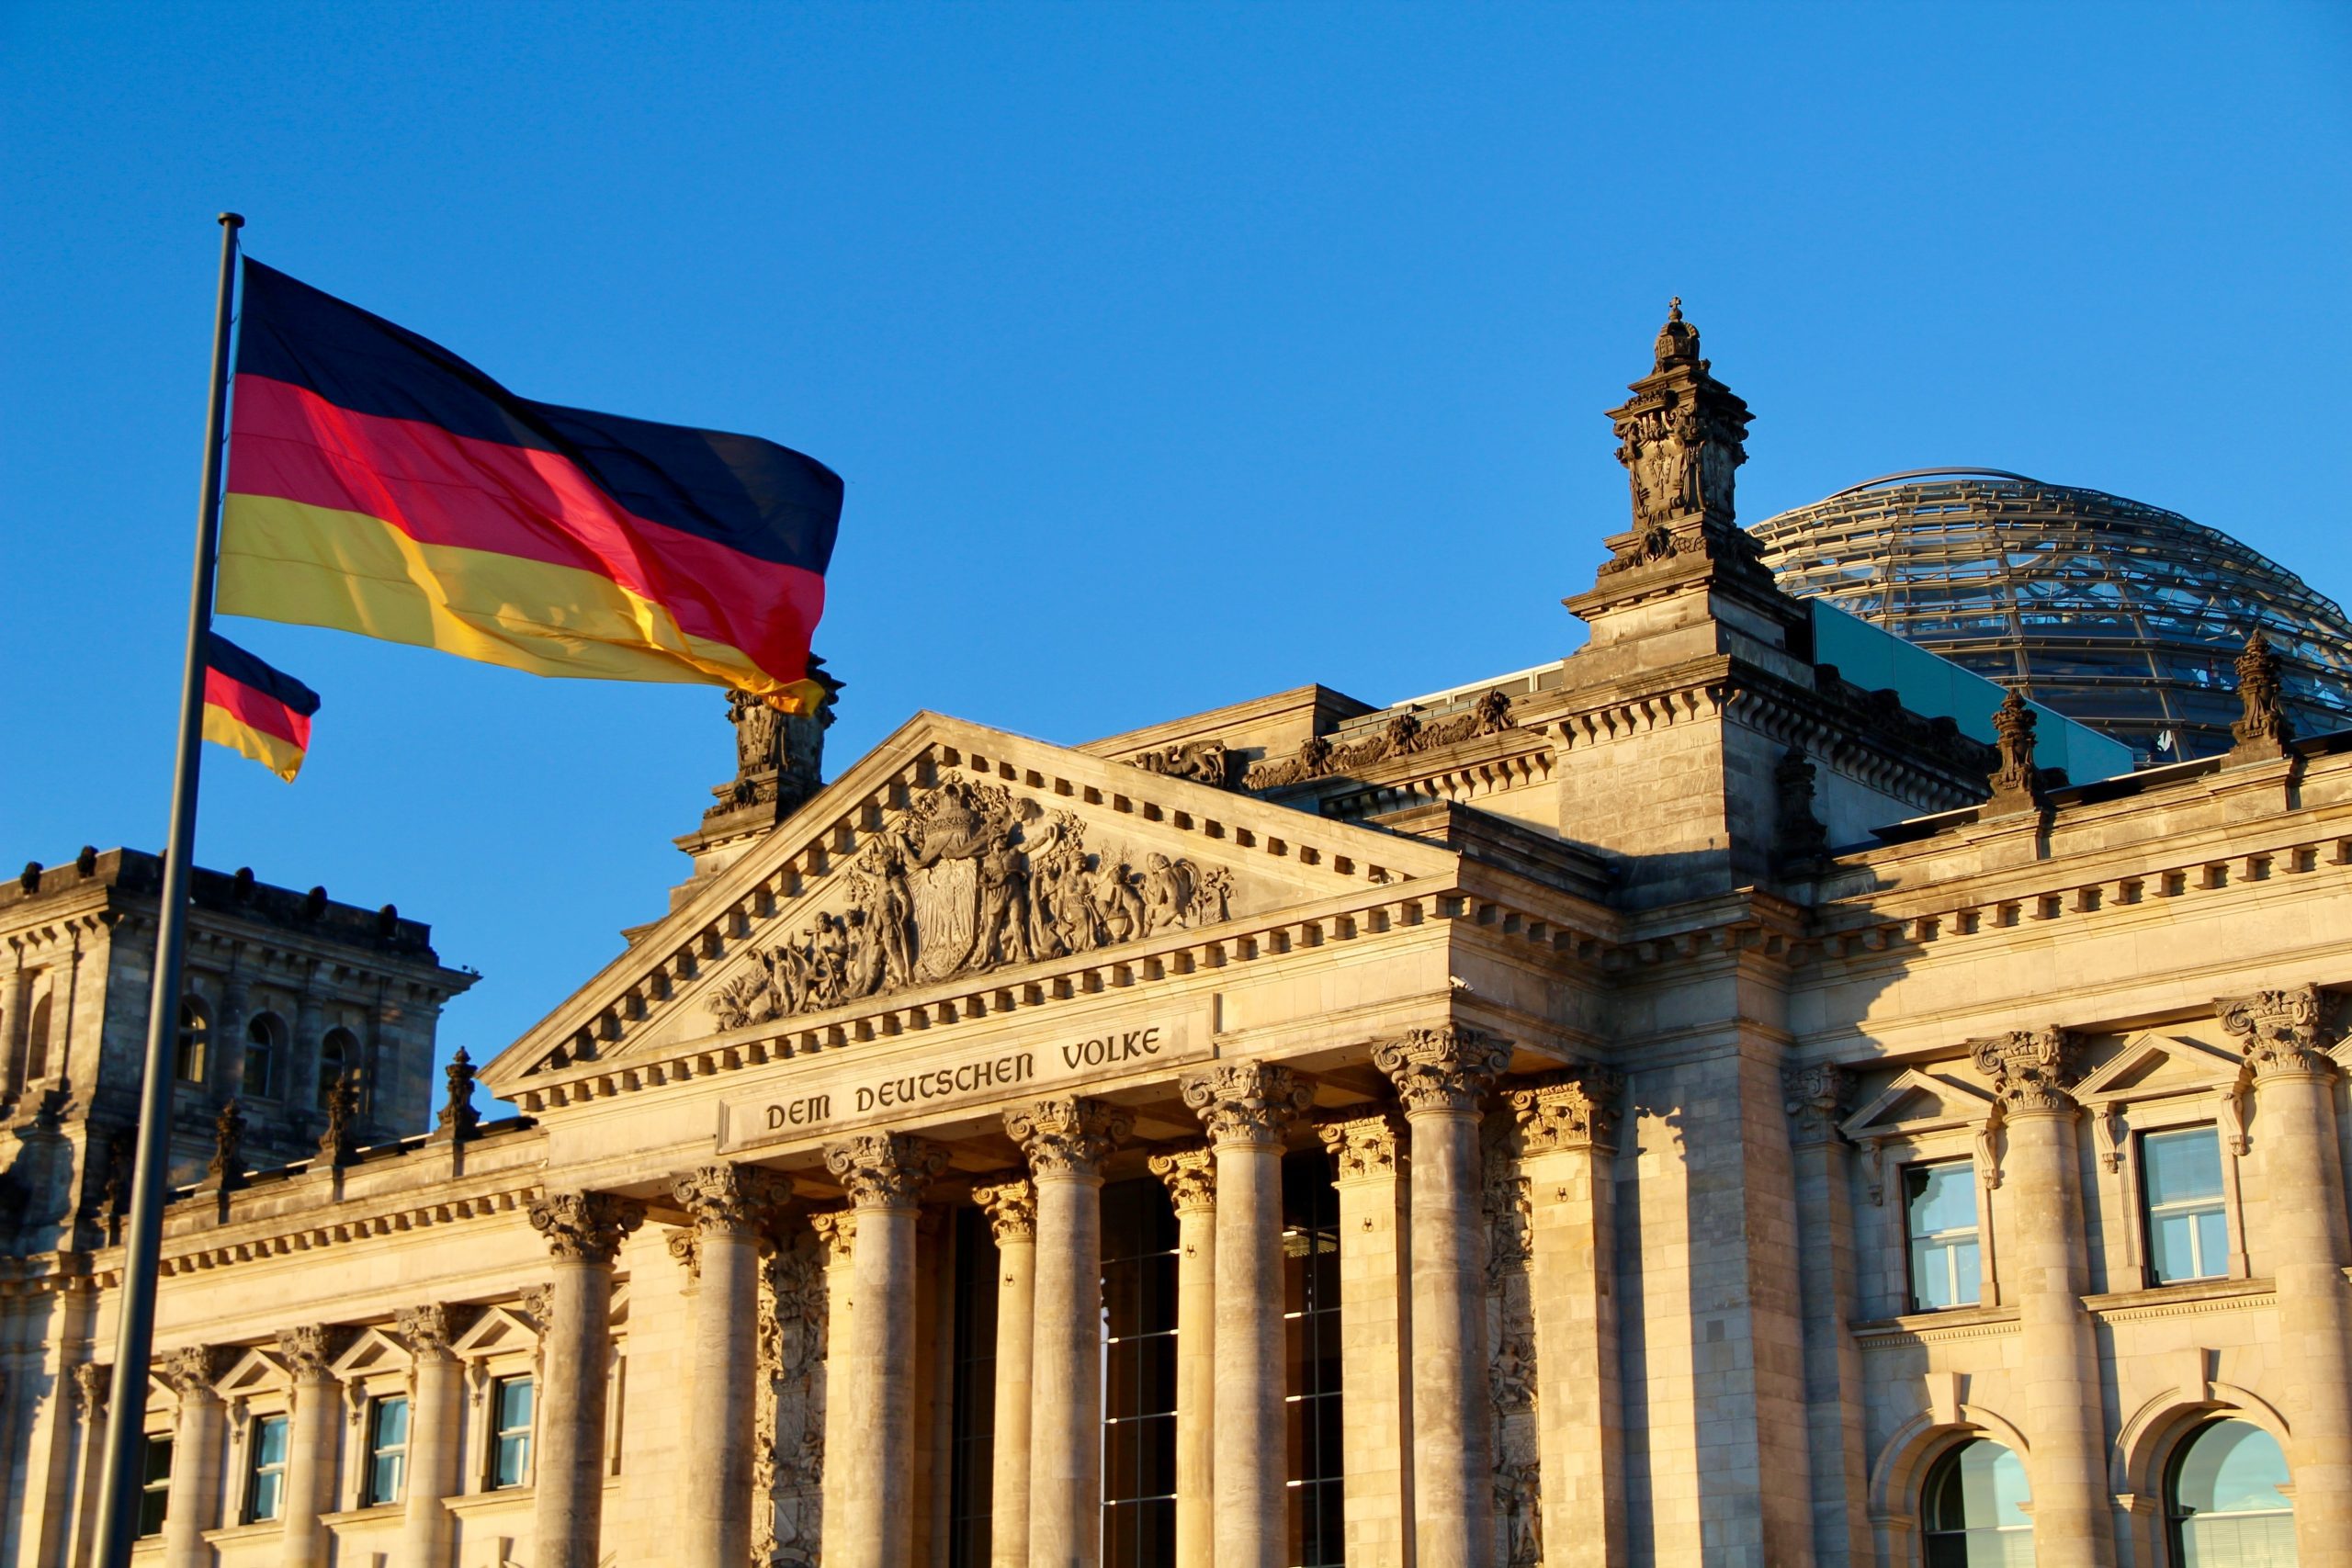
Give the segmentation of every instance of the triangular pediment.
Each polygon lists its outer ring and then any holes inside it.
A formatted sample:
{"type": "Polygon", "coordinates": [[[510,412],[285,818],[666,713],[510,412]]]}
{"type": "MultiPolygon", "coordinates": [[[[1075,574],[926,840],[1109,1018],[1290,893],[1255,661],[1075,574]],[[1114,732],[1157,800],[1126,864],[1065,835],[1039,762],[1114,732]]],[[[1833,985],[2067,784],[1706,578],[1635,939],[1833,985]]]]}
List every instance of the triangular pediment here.
{"type": "Polygon", "coordinates": [[[214,1382],[214,1389],[225,1399],[233,1400],[267,1390],[285,1387],[289,1380],[285,1365],[275,1354],[257,1348],[249,1348],[237,1357],[224,1374],[214,1382]]]}
{"type": "Polygon", "coordinates": [[[331,1369],[338,1378],[347,1381],[377,1373],[407,1370],[412,1359],[406,1347],[379,1328],[371,1327],[363,1331],[332,1364],[331,1369]]]}
{"type": "Polygon", "coordinates": [[[1846,1137],[1860,1142],[1874,1137],[1910,1135],[1981,1123],[1990,1115],[1995,1103],[1991,1096],[1974,1086],[1918,1068],[1905,1068],[1876,1096],[1839,1124],[1846,1137]]]}
{"type": "Polygon", "coordinates": [[[966,1009],[975,989],[1057,995],[1069,973],[1126,964],[1147,976],[1159,957],[1209,940],[1230,923],[1340,901],[1391,897],[1397,884],[1456,874],[1459,858],[1442,846],[1279,807],[1234,792],[948,718],[922,713],[631,942],[630,949],[482,1071],[484,1087],[503,1096],[530,1077],[591,1063],[641,1061],[799,1030],[821,1038],[877,1012],[966,1009]]]}
{"type": "Polygon", "coordinates": [[[504,1306],[492,1306],[485,1309],[463,1334],[451,1342],[450,1350],[458,1357],[468,1359],[490,1356],[511,1351],[535,1351],[538,1344],[538,1330],[523,1315],[504,1306]]]}
{"type": "Polygon", "coordinates": [[[2227,1051],[2188,1037],[2144,1033],[2131,1037],[2115,1055],[2075,1086],[2074,1096],[2085,1105],[2097,1106],[2114,1101],[2161,1099],[2168,1096],[2209,1093],[2234,1085],[2245,1069],[2242,1059],[2227,1051]]]}

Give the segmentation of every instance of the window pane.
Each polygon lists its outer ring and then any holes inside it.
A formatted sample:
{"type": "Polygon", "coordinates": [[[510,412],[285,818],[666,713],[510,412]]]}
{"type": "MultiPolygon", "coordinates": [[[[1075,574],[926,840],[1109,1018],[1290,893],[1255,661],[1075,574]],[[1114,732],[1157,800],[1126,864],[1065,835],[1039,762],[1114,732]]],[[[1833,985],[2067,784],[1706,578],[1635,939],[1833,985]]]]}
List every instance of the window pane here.
{"type": "Polygon", "coordinates": [[[254,1478],[248,1514],[249,1522],[266,1522],[278,1518],[281,1512],[283,1472],[278,1469],[256,1473],[254,1478]]]}
{"type": "Polygon", "coordinates": [[[285,1416],[268,1416],[256,1421],[254,1430],[254,1461],[258,1466],[282,1466],[286,1461],[288,1422],[285,1416]]]}
{"type": "Polygon", "coordinates": [[[501,1431],[529,1427],[532,1417],[533,1382],[529,1378],[508,1379],[499,1384],[498,1426],[501,1431]]]}
{"type": "Polygon", "coordinates": [[[1953,1305],[1975,1304],[1981,1301],[1980,1253],[1977,1242],[1970,1240],[1952,1244],[1950,1248],[1955,1282],[1953,1305]]]}
{"type": "Polygon", "coordinates": [[[404,1452],[380,1453],[371,1461],[367,1501],[371,1505],[391,1504],[401,1501],[404,1478],[404,1452]]]}
{"type": "Polygon", "coordinates": [[[2221,1156],[2215,1129],[2205,1127],[2173,1133],[2146,1134],[2143,1143],[2147,1198],[2151,1207],[2222,1196],[2221,1156]]]}
{"type": "Polygon", "coordinates": [[[2195,1217],[2200,1271],[2206,1277],[2221,1276],[2227,1272],[2229,1249],[2226,1217],[2222,1208],[2212,1208],[2199,1213],[2195,1217]]]}
{"type": "Polygon", "coordinates": [[[2195,1437],[2181,1461],[2175,1487],[2175,1509],[2200,1515],[2278,1509],[2290,1506],[2278,1489],[2289,1483],[2289,1472],[2278,1444],[2266,1431],[2246,1422],[2227,1419],[2209,1426],[2195,1437]]]}
{"type": "Polygon", "coordinates": [[[492,1482],[493,1488],[517,1486],[523,1483],[527,1450],[527,1439],[517,1437],[503,1437],[496,1440],[492,1482]]]}
{"type": "Polygon", "coordinates": [[[376,1446],[379,1450],[405,1447],[410,1403],[404,1395],[382,1398],[377,1403],[376,1424],[376,1446]]]}
{"type": "Polygon", "coordinates": [[[171,1473],[173,1449],[173,1439],[168,1437],[150,1437],[145,1443],[142,1483],[150,1486],[167,1483],[171,1473]]]}
{"type": "Polygon", "coordinates": [[[1910,1234],[1917,1236],[1946,1231],[1973,1229],[1976,1224],[1975,1190],[1973,1165],[1968,1162],[1951,1162],[1933,1166],[1915,1167],[1906,1172],[1910,1234]]]}

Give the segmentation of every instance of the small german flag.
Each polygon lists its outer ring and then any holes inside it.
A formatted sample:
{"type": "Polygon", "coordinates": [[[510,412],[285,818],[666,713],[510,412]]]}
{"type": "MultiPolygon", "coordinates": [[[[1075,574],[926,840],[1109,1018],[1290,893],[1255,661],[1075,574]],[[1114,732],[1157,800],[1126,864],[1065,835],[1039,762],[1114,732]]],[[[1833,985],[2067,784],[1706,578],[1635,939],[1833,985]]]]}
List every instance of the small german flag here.
{"type": "Polygon", "coordinates": [[[307,751],[311,718],[320,706],[320,697],[308,687],[214,632],[209,634],[204,691],[203,738],[260,762],[289,783],[295,779],[307,751]]]}

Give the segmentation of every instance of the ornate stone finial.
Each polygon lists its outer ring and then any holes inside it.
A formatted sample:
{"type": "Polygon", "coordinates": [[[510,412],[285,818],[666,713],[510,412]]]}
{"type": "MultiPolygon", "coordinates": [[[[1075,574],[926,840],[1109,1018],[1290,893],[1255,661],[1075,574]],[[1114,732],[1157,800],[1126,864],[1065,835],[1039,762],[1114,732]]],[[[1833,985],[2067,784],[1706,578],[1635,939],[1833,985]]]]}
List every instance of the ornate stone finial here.
{"type": "Polygon", "coordinates": [[[2010,688],[1993,717],[1997,738],[1998,765],[1989,782],[1992,795],[1984,809],[1987,816],[2041,809],[2046,806],[2035,761],[2038,716],[2018,689],[2010,688]]]}
{"type": "Polygon", "coordinates": [[[845,1265],[851,1260],[856,1227],[856,1215],[854,1210],[843,1208],[816,1212],[809,1215],[810,1226],[825,1251],[830,1264],[845,1265]]]}
{"type": "Polygon", "coordinates": [[[1773,770],[1776,799],[1775,855],[1783,864],[1797,864],[1824,857],[1828,846],[1827,830],[1815,813],[1816,768],[1800,748],[1792,747],[1784,751],[1773,770]]]}
{"type": "Polygon", "coordinates": [[[2232,756],[2241,760],[2284,757],[2294,732],[2284,707],[2278,660],[2258,626],[2251,634],[2235,664],[2243,716],[2231,726],[2234,742],[2232,756]]]}
{"type": "Polygon", "coordinates": [[[1056,1097],[1038,1100],[1003,1115],[1007,1134],[1022,1147],[1034,1177],[1098,1177],[1102,1161],[1132,1133],[1133,1116],[1128,1111],[1101,1100],[1074,1097],[1056,1097]]]}
{"type": "Polygon", "coordinates": [[[212,1385],[227,1371],[232,1354],[228,1348],[197,1344],[157,1355],[153,1361],[155,1374],[182,1399],[218,1397],[212,1385]]]}
{"type": "Polygon", "coordinates": [[[1337,1182],[1395,1177],[1401,1168],[1405,1156],[1404,1131],[1395,1115],[1384,1110],[1329,1118],[1317,1124],[1317,1135],[1335,1161],[1337,1182]]]}
{"type": "Polygon", "coordinates": [[[673,1228],[669,1231],[665,1245],[671,1256],[685,1271],[690,1282],[698,1282],[700,1270],[700,1230],[693,1226],[673,1228]]]}
{"type": "Polygon", "coordinates": [[[247,1122],[241,1113],[237,1098],[232,1097],[221,1103],[214,1122],[215,1149],[208,1168],[213,1187],[223,1193],[243,1185],[245,1168],[243,1151],[243,1140],[247,1122]]]}
{"type": "Polygon", "coordinates": [[[1312,1103],[1313,1085],[1287,1067],[1261,1060],[1223,1061],[1183,1078],[1180,1085],[1184,1103],[1200,1117],[1213,1145],[1281,1146],[1288,1128],[1312,1103]]]}
{"type": "Polygon", "coordinates": [[[775,819],[782,819],[822,789],[823,733],[831,725],[842,682],[824,671],[822,657],[810,656],[808,668],[808,681],[822,691],[814,713],[786,714],[746,691],[729,690],[728,716],[736,732],[737,770],[735,779],[713,791],[717,803],[706,812],[706,821],[752,806],[772,807],[775,819]]]}
{"type": "Polygon", "coordinates": [[[1034,1240],[1035,1217],[1035,1190],[1027,1179],[1014,1179],[992,1185],[975,1187],[972,1192],[973,1201],[987,1213],[998,1246],[1034,1240]]]}
{"type": "Polygon", "coordinates": [[[2260,991],[2251,995],[2216,999],[2215,1008],[2224,1026],[2237,1043],[2256,1080],[2299,1076],[2332,1079],[2336,1068],[2323,1038],[2321,994],[2314,984],[2300,987],[2260,991]]]}
{"type": "Polygon", "coordinates": [[[356,1066],[335,1079],[325,1096],[326,1124],[319,1142],[315,1165],[331,1169],[354,1163],[357,1154],[356,1131],[360,1099],[356,1066]]]}
{"type": "Polygon", "coordinates": [[[1794,1144],[1801,1147],[1836,1140],[1850,1090],[1851,1076],[1838,1066],[1826,1064],[1783,1069],[1784,1108],[1792,1120],[1794,1144]]]}
{"type": "Polygon", "coordinates": [[[1152,1155],[1148,1161],[1149,1170],[1163,1182],[1176,1213],[1212,1213],[1216,1205],[1216,1179],[1214,1150],[1204,1145],[1192,1145],[1152,1155]]]}
{"type": "Polygon", "coordinates": [[[472,1103],[476,1070],[464,1048],[460,1046],[445,1070],[447,1095],[436,1122],[436,1135],[462,1143],[475,1134],[480,1118],[472,1103]]]}
{"type": "Polygon", "coordinates": [[[1752,417],[1745,402],[1712,376],[1696,328],[1683,320],[1678,297],[1656,341],[1652,372],[1631,385],[1632,400],[1608,412],[1620,443],[1616,457],[1628,472],[1633,505],[1633,555],[1622,550],[1611,566],[1623,569],[1675,555],[1731,553],[1747,558],[1754,551],[1737,549],[1734,503],[1734,470],[1745,461],[1744,437],[1752,417]]]}
{"type": "Polygon", "coordinates": [[[824,1149],[826,1167],[843,1185],[854,1209],[910,1209],[918,1206],[922,1190],[947,1165],[948,1152],[940,1145],[914,1136],[897,1134],[864,1134],[824,1149]]]}
{"type": "Polygon", "coordinates": [[[356,1337],[354,1330],[330,1325],[310,1325],[280,1330],[277,1338],[277,1349],[295,1382],[324,1382],[332,1376],[331,1364],[356,1337]]]}
{"type": "Polygon", "coordinates": [[[600,1264],[611,1264],[624,1237],[639,1227],[645,1217],[645,1204],[616,1194],[594,1191],[551,1193],[532,1201],[527,1212],[531,1226],[546,1237],[553,1257],[600,1264]]]}
{"type": "Polygon", "coordinates": [[[1372,1061],[1391,1081],[1408,1117],[1426,1112],[1476,1113],[1510,1062],[1511,1051],[1508,1043],[1479,1031],[1450,1023],[1433,1028],[1410,1030],[1401,1038],[1375,1045],[1372,1061]]]}
{"type": "Polygon", "coordinates": [[[699,1230],[750,1232],[772,1223],[776,1212],[789,1201],[794,1189],[788,1177],[754,1166],[722,1162],[706,1165],[674,1181],[672,1194],[695,1220],[699,1230]]]}
{"type": "Polygon", "coordinates": [[[1670,300],[1668,318],[1657,336],[1654,348],[1654,374],[1684,366],[1705,367],[1700,356],[1700,338],[1696,329],[1684,321],[1680,298],[1677,296],[1670,300]]]}
{"type": "Polygon", "coordinates": [[[398,1309],[394,1333],[416,1359],[447,1359],[452,1353],[452,1347],[474,1320],[476,1310],[471,1307],[444,1303],[432,1303],[398,1309]]]}
{"type": "Polygon", "coordinates": [[[1507,1090],[1506,1098],[1517,1122],[1524,1156],[1586,1148],[1613,1149],[1623,1079],[1616,1070],[1592,1064],[1579,1064],[1507,1090]]]}
{"type": "Polygon", "coordinates": [[[2063,1029],[2018,1030],[1971,1043],[1972,1058],[1976,1067],[1990,1079],[1996,1096],[2007,1115],[2071,1114],[2076,1107],[2072,1094],[2074,1043],[2063,1029]]]}

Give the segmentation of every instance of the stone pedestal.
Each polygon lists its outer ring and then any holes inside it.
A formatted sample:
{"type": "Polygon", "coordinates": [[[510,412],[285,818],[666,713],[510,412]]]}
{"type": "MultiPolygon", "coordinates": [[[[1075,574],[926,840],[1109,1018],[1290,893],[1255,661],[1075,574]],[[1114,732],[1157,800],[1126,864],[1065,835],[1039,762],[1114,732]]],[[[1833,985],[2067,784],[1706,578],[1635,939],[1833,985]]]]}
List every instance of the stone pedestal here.
{"type": "Polygon", "coordinates": [[[411,1415],[401,1562],[420,1568],[443,1568],[453,1560],[456,1524],[444,1501],[461,1493],[461,1426],[464,1402],[463,1366],[449,1350],[470,1311],[435,1304],[405,1310],[399,1314],[396,1332],[410,1350],[414,1374],[414,1394],[411,1415]]]}
{"type": "Polygon", "coordinates": [[[1031,1168],[1035,1207],[1035,1337],[1030,1449],[1029,1560],[1034,1568],[1097,1568],[1102,1557],[1102,1352],[1100,1207],[1101,1161],[1132,1127],[1129,1113],[1100,1101],[1048,1098],[1005,1114],[1006,1132],[1021,1145],[1031,1168]]]}
{"type": "Polygon", "coordinates": [[[1487,1365],[1480,1107],[1510,1056],[1503,1042],[1452,1025],[1410,1032],[1374,1048],[1374,1061],[1395,1085],[1408,1123],[1412,1178],[1410,1198],[1415,1568],[1484,1568],[1493,1555],[1492,1483],[1487,1365]]]}
{"type": "Polygon", "coordinates": [[[691,1310],[690,1387],[685,1434],[689,1461],[684,1479],[678,1561],[687,1568],[743,1568],[751,1550],[755,1396],[757,1393],[758,1250],[761,1234],[789,1196],[789,1182],[764,1170],[733,1164],[713,1164],[676,1181],[673,1194],[695,1221],[699,1284],[691,1310]]]}
{"type": "Polygon", "coordinates": [[[608,1193],[550,1194],[531,1204],[529,1221],[548,1241],[553,1261],[549,1319],[542,1343],[543,1373],[535,1472],[533,1568],[600,1568],[613,1264],[623,1237],[643,1223],[643,1205],[608,1193]]]}
{"type": "MultiPolygon", "coordinates": [[[[178,1410],[174,1430],[173,1460],[163,1538],[164,1568],[210,1568],[212,1554],[203,1534],[219,1524],[216,1513],[220,1494],[224,1430],[222,1401],[212,1383],[227,1371],[228,1353],[215,1347],[190,1347],[157,1357],[155,1372],[178,1396],[178,1410]]],[[[118,1419],[138,1419],[137,1412],[116,1415],[118,1419]]]]}
{"type": "Polygon", "coordinates": [[[1152,1156],[1148,1166],[1167,1187],[1178,1224],[1176,1415],[1175,1419],[1175,1568],[1212,1568],[1215,1559],[1214,1438],[1216,1394],[1215,1325],[1216,1314],[1215,1154],[1201,1146],[1152,1156]]]}
{"type": "Polygon", "coordinates": [[[1035,1330],[1035,1208],[1034,1191],[1026,1180],[974,1189],[973,1198],[988,1214],[998,1251],[998,1290],[993,1393],[994,1411],[990,1510],[991,1568],[1028,1568],[1029,1447],[1031,1441],[1035,1330]]]}
{"type": "Polygon", "coordinates": [[[1404,1568],[1410,1560],[1410,1337],[1403,1173],[1405,1132],[1392,1113],[1378,1111],[1322,1123],[1317,1132],[1333,1158],[1340,1228],[1344,1555],[1355,1568],[1404,1568]]]}
{"type": "Polygon", "coordinates": [[[330,1326],[317,1325],[284,1331],[279,1337],[279,1352],[290,1370],[292,1404],[288,1427],[279,1556],[288,1568],[311,1568],[326,1561],[327,1538],[321,1516],[334,1510],[334,1483],[340,1385],[329,1364],[349,1341],[348,1333],[330,1326]]]}

